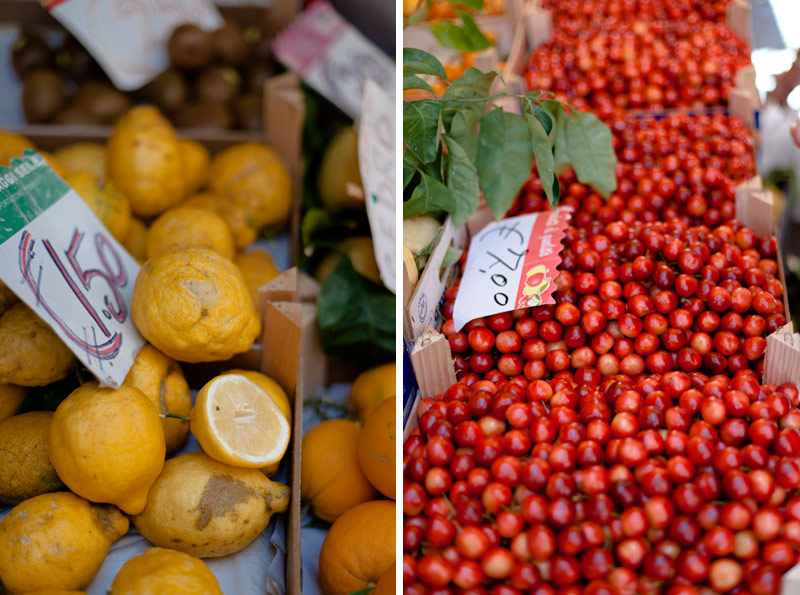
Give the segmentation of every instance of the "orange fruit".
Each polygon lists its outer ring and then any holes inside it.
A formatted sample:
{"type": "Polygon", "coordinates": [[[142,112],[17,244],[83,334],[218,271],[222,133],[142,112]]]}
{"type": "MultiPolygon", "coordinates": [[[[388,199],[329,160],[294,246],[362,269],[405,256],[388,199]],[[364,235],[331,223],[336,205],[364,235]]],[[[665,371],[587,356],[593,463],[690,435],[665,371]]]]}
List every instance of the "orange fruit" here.
{"type": "Polygon", "coordinates": [[[395,468],[396,423],[395,416],[396,397],[390,397],[379,404],[368,419],[361,432],[358,443],[358,459],[362,470],[373,486],[385,496],[395,500],[396,487],[395,468]]]}
{"type": "Polygon", "coordinates": [[[366,422],[377,405],[384,400],[396,395],[396,365],[394,361],[367,370],[359,375],[352,383],[349,399],[349,405],[358,409],[359,420],[362,424],[366,422]]]}
{"type": "Polygon", "coordinates": [[[361,429],[357,423],[344,419],[332,419],[321,422],[306,433],[302,441],[301,489],[302,501],[310,501],[312,514],[328,522],[332,522],[349,509],[361,503],[376,498],[378,494],[365,475],[358,462],[358,441],[361,429]]]}
{"type": "Polygon", "coordinates": [[[322,588],[327,595],[345,595],[375,586],[379,580],[395,562],[395,534],[396,524],[395,513],[396,507],[394,502],[386,500],[374,500],[357,505],[343,514],[333,523],[322,545],[319,560],[319,571],[322,588]]]}
{"type": "Polygon", "coordinates": [[[372,595],[392,595],[396,593],[396,563],[393,563],[386,572],[382,574],[371,594],[372,595]]]}

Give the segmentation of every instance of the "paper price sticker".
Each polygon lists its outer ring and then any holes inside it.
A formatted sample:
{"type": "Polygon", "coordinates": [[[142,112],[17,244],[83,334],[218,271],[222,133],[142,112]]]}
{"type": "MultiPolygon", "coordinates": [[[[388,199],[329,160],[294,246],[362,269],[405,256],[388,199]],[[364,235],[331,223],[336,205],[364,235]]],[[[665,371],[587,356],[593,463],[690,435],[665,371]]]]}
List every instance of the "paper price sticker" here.
{"type": "Polygon", "coordinates": [[[522,308],[554,303],[555,280],[558,275],[557,267],[561,260],[562,241],[572,213],[570,207],[560,207],[553,211],[537,213],[510,218],[488,224],[471,241],[464,271],[454,306],[453,319],[456,330],[460,329],[472,319],[522,308]]]}
{"type": "Polygon", "coordinates": [[[130,318],[129,304],[139,265],[111,235],[86,204],[47,164],[40,155],[26,150],[22,159],[12,159],[10,168],[0,167],[0,279],[45,321],[102,384],[118,388],[126,376],[138,351],[145,344],[130,318]]]}
{"type": "Polygon", "coordinates": [[[395,110],[393,98],[385,93],[375,82],[369,79],[365,80],[358,140],[359,164],[366,202],[366,208],[372,234],[375,256],[384,285],[392,292],[396,293],[396,195],[395,178],[396,174],[395,155],[395,110]]]}
{"type": "Polygon", "coordinates": [[[395,64],[392,60],[337,13],[329,3],[323,0],[316,0],[284,31],[276,38],[272,45],[275,55],[306,82],[355,120],[360,114],[364,81],[368,76],[390,96],[394,95],[395,64]]]}
{"type": "Polygon", "coordinates": [[[224,21],[211,0],[171,0],[167,2],[128,2],[124,0],[40,0],[50,14],[69,30],[95,58],[117,88],[128,91],[140,88],[169,66],[169,59],[166,44],[174,28],[184,23],[193,23],[208,31],[218,29],[224,21]]]}

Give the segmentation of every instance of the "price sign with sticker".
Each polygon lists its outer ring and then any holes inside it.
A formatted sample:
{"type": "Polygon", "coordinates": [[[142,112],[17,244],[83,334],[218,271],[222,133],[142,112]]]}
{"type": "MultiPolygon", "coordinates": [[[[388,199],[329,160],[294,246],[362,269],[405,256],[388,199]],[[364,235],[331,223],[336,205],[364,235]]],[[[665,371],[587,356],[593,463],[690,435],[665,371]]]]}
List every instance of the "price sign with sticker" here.
{"type": "Polygon", "coordinates": [[[453,319],[456,330],[460,329],[472,319],[522,308],[554,303],[555,280],[559,273],[557,267],[561,260],[562,241],[573,211],[568,207],[560,207],[553,211],[537,213],[510,218],[488,224],[471,240],[466,264],[454,306],[453,319]]]}
{"type": "Polygon", "coordinates": [[[298,74],[306,82],[355,120],[360,114],[364,81],[368,76],[390,96],[394,95],[395,66],[392,60],[337,13],[326,0],[316,0],[284,31],[273,42],[272,48],[276,56],[289,68],[298,74]]]}
{"type": "Polygon", "coordinates": [[[11,160],[10,168],[0,167],[0,279],[45,321],[102,384],[119,388],[144,342],[131,320],[129,305],[139,265],[112,236],[87,205],[48,165],[38,153],[26,150],[22,158],[11,160]]]}
{"type": "Polygon", "coordinates": [[[372,233],[375,256],[384,285],[392,292],[396,294],[396,216],[395,157],[396,153],[395,140],[395,105],[392,97],[388,95],[371,79],[367,79],[365,83],[358,139],[359,166],[365,195],[367,213],[372,233]]]}

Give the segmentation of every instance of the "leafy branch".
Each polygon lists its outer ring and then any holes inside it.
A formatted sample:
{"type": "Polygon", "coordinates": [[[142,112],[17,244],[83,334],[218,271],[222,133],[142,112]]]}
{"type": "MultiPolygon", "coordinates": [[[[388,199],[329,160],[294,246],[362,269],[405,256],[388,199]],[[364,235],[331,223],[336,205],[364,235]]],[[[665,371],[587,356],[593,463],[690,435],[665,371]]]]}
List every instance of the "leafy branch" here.
{"type": "Polygon", "coordinates": [[[609,129],[595,115],[577,110],[567,102],[556,100],[551,92],[535,91],[520,95],[508,93],[505,82],[497,72],[484,73],[474,68],[467,69],[461,77],[451,82],[439,99],[435,95],[425,76],[436,76],[447,82],[443,65],[432,55],[417,49],[405,48],[403,54],[403,89],[420,89],[430,93],[432,98],[403,103],[403,135],[405,146],[403,165],[404,199],[403,212],[404,218],[420,215],[440,216],[450,214],[456,227],[465,223],[477,208],[481,193],[498,220],[506,213],[531,173],[534,162],[549,202],[555,207],[561,195],[557,175],[573,168],[579,181],[590,186],[606,198],[616,189],[616,158],[609,129]],[[506,112],[491,103],[501,98],[513,98],[521,102],[521,114],[506,112]],[[496,80],[502,82],[503,92],[490,92],[496,80]]]}
{"type": "MultiPolygon", "coordinates": [[[[486,49],[494,44],[481,32],[472,16],[464,10],[455,10],[460,21],[460,25],[450,21],[441,21],[430,24],[429,29],[436,39],[443,47],[460,51],[478,51],[486,49]]],[[[417,3],[416,7],[412,15],[404,21],[404,27],[419,24],[427,18],[429,9],[435,4],[440,3],[446,0],[425,0],[417,3]]],[[[457,4],[478,11],[483,10],[483,0],[458,0],[457,4]]]]}

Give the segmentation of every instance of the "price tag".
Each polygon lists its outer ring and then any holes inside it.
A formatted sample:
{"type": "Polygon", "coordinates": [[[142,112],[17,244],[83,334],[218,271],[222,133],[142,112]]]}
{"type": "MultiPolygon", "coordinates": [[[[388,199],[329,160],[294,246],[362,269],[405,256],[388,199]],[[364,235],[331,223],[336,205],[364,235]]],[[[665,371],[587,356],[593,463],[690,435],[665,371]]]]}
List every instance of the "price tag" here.
{"type": "Polygon", "coordinates": [[[46,322],[102,384],[118,388],[126,376],[138,351],[144,344],[130,317],[129,305],[139,265],[111,235],[87,205],[47,164],[39,154],[26,150],[22,159],[12,159],[10,168],[0,167],[0,279],[46,322]]]}
{"type": "Polygon", "coordinates": [[[364,80],[368,76],[389,95],[394,96],[395,63],[338,14],[326,0],[316,0],[284,31],[273,42],[272,48],[277,57],[306,82],[355,120],[360,114],[364,80]]]}
{"type": "Polygon", "coordinates": [[[224,22],[215,5],[209,0],[171,0],[167,2],[131,2],[124,0],[40,0],[50,14],[70,31],[97,61],[117,88],[128,91],[140,88],[169,66],[167,42],[173,30],[182,23],[193,23],[208,31],[218,29],[224,22]]]}
{"type": "Polygon", "coordinates": [[[487,224],[473,239],[470,244],[466,265],[454,306],[453,319],[456,330],[460,329],[472,319],[522,308],[554,303],[555,280],[558,275],[557,267],[561,260],[562,241],[573,211],[568,207],[560,207],[553,211],[537,213],[510,218],[487,224]]]}
{"type": "Polygon", "coordinates": [[[366,208],[372,234],[375,256],[384,285],[392,292],[396,293],[396,194],[395,180],[396,172],[395,157],[396,153],[395,140],[395,106],[393,98],[385,93],[372,79],[365,80],[358,140],[359,167],[365,194],[366,208]]]}

